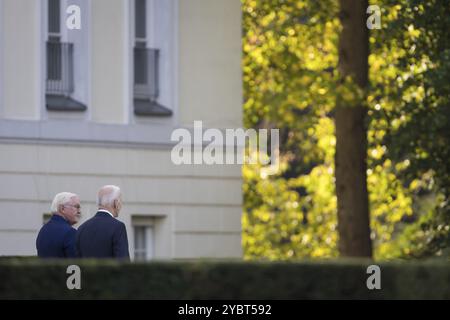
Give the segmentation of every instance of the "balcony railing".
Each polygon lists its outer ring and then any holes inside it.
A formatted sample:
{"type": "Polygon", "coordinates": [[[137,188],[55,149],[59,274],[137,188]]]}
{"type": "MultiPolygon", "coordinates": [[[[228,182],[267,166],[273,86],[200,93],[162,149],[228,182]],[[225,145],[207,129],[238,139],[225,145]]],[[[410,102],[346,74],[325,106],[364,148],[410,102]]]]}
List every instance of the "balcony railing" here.
{"type": "Polygon", "coordinates": [[[74,91],[73,45],[72,43],[66,43],[54,41],[47,41],[47,68],[46,91],[47,95],[68,96],[74,91]]]}
{"type": "Polygon", "coordinates": [[[158,103],[159,93],[159,59],[160,51],[157,49],[152,49],[136,46],[134,50],[134,114],[141,116],[168,116],[172,115],[172,111],[158,103]]]}
{"type": "Polygon", "coordinates": [[[154,49],[134,47],[134,99],[143,99],[152,101],[156,101],[159,95],[159,49],[154,49]]]}
{"type": "Polygon", "coordinates": [[[72,98],[71,96],[74,92],[74,54],[73,56],[74,47],[72,43],[65,43],[57,41],[47,41],[47,65],[46,88],[46,106],[47,110],[56,111],[84,111],[88,108],[84,104],[72,98]]]}

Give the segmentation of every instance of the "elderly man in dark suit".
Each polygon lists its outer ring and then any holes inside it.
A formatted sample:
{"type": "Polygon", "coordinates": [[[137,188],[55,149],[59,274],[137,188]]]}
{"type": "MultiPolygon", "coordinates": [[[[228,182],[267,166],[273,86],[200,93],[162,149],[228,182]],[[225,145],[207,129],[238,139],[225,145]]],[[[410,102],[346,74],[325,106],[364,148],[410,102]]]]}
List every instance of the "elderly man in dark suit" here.
{"type": "Polygon", "coordinates": [[[76,248],[78,256],[82,258],[115,258],[129,260],[129,255],[128,242],[126,228],[124,223],[116,219],[122,207],[122,201],[120,188],[113,185],[108,185],[101,188],[98,193],[97,203],[99,208],[95,216],[88,220],[79,227],[76,240],[76,248]]]}
{"type": "Polygon", "coordinates": [[[36,246],[39,257],[46,258],[71,258],[76,257],[75,245],[76,231],[72,226],[78,222],[80,218],[80,199],[76,194],[68,192],[63,192],[56,195],[51,206],[52,217],[40,230],[36,242],[36,246]]]}

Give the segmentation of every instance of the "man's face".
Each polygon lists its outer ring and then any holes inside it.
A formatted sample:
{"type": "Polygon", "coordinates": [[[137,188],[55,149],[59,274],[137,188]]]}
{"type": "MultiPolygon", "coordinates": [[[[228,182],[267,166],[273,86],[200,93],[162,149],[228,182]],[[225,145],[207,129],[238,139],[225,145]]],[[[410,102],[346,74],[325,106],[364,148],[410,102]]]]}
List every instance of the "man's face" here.
{"type": "Polygon", "coordinates": [[[80,220],[81,214],[81,210],[80,199],[77,197],[72,197],[70,201],[64,205],[62,207],[62,212],[61,212],[65,219],[72,225],[76,224],[80,220]]]}

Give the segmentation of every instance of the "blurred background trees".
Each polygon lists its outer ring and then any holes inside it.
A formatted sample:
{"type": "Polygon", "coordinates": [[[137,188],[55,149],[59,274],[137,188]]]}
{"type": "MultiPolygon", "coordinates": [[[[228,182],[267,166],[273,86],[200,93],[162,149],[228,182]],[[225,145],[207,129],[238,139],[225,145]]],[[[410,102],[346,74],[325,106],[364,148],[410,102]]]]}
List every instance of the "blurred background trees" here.
{"type": "Polygon", "coordinates": [[[337,0],[242,0],[243,22],[244,122],[247,128],[280,128],[280,171],[274,175],[269,175],[265,167],[246,164],[243,169],[244,187],[243,242],[245,258],[286,259],[305,257],[338,257],[337,207],[334,160],[336,145],[334,120],[337,101],[362,101],[367,112],[365,123],[367,130],[367,180],[371,234],[375,258],[380,259],[450,256],[450,211],[448,202],[450,186],[449,136],[450,130],[450,50],[448,32],[450,28],[450,6],[448,1],[383,0],[369,3],[378,5],[381,10],[381,29],[369,30],[369,83],[364,91],[349,79],[344,80],[338,70],[339,53],[338,48],[342,28],[339,18],[339,4],[337,0]]]}

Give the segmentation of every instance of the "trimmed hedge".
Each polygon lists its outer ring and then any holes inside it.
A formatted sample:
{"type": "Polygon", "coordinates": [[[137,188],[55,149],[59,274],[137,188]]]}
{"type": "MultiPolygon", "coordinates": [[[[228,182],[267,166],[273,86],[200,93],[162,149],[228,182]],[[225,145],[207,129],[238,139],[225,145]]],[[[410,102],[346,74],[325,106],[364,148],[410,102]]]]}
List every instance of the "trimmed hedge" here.
{"type": "Polygon", "coordinates": [[[366,273],[367,267],[374,263],[368,260],[313,261],[287,262],[228,262],[210,261],[176,262],[126,263],[107,260],[49,260],[12,258],[8,259],[2,258],[0,262],[0,299],[450,299],[450,263],[445,261],[437,262],[395,262],[377,263],[381,269],[381,290],[367,290],[366,281],[370,275],[366,273]],[[67,278],[71,275],[66,273],[67,267],[73,263],[81,267],[81,290],[68,290],[66,284],[67,278]]]}

